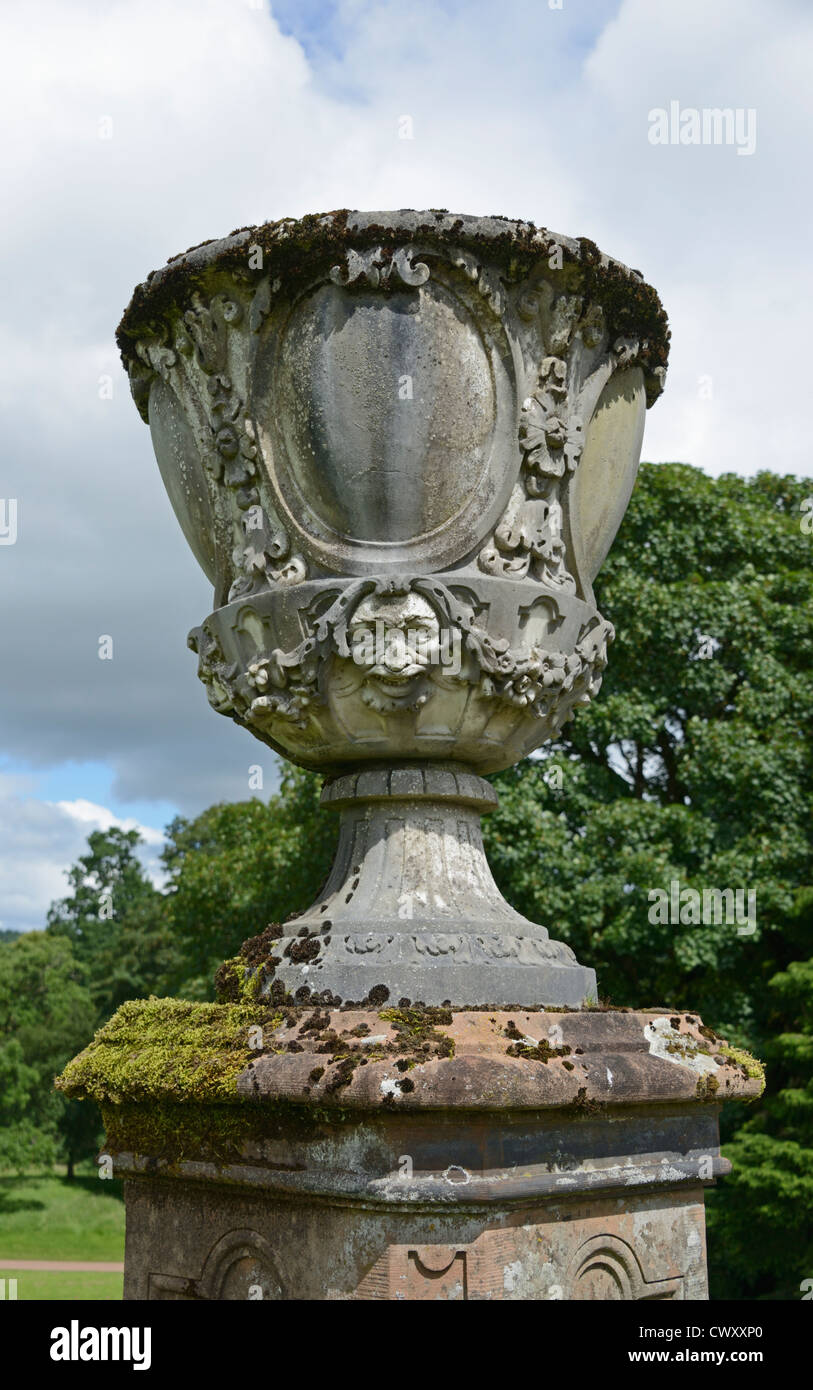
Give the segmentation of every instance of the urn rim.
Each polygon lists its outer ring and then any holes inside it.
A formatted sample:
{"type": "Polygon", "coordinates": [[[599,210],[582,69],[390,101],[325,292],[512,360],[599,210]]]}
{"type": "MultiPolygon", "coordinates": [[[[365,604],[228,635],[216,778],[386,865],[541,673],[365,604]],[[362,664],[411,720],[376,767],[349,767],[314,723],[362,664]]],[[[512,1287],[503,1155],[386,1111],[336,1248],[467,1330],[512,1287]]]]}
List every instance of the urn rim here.
{"type": "Polygon", "coordinates": [[[667,317],[657,293],[639,272],[603,252],[587,237],[570,238],[523,220],[494,216],[485,217],[434,210],[361,211],[342,209],[332,212],[280,219],[237,229],[225,237],[206,240],[173,257],[136,287],[117,329],[117,342],[126,368],[137,362],[136,343],[157,321],[179,309],[195,289],[205,284],[212,272],[231,271],[251,283],[270,273],[288,284],[302,282],[351,248],[380,245],[393,247],[414,241],[422,246],[457,247],[500,263],[505,280],[516,283],[541,263],[569,289],[603,306],[611,337],[637,337],[642,341],[637,360],[644,372],[647,406],[651,406],[661,393],[668,358],[670,334],[667,317]],[[261,266],[250,267],[248,249],[256,246],[262,251],[261,266]]]}

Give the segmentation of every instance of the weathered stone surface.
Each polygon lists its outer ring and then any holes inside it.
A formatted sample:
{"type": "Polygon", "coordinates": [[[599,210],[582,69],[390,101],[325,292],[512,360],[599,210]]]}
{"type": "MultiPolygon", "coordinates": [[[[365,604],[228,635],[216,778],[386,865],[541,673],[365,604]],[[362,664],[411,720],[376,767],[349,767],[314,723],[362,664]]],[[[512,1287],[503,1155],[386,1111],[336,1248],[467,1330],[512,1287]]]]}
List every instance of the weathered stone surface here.
{"type": "Polygon", "coordinates": [[[591,1011],[423,1011],[397,1007],[381,1010],[319,1011],[322,1026],[311,1032],[313,1025],[296,1019],[282,1024],[273,1037],[272,1049],[250,1064],[237,1080],[238,1093],[247,1097],[275,1096],[295,1100],[307,1084],[312,1101],[329,1104],[334,1094],[342,1108],[391,1104],[407,1109],[458,1107],[468,1110],[522,1109],[631,1105],[757,1096],[763,1087],[759,1069],[751,1077],[722,1040],[708,1041],[696,1016],[651,1012],[591,1011]],[[425,1032],[452,1043],[451,1056],[440,1054],[424,1062],[414,1048],[406,1070],[376,1054],[401,1040],[422,1042],[425,1032]],[[333,1055],[358,1061],[348,1081],[336,1092],[330,1067],[319,1080],[308,1082],[313,1065],[333,1055]],[[335,1052],[324,1052],[324,1041],[336,1033],[335,1052]],[[294,1040],[303,1051],[287,1051],[294,1040]],[[371,1030],[359,1038],[354,1031],[371,1030]]]}
{"type": "Polygon", "coordinates": [[[248,228],[185,253],[139,286],[118,329],[137,407],[149,423],[159,466],[185,534],[215,588],[215,611],[189,635],[211,703],[286,757],[355,787],[343,813],[342,843],[328,895],[303,916],[296,931],[318,937],[318,962],[281,963],[277,983],[303,990],[313,976],[335,1000],[364,998],[376,973],[393,995],[417,994],[428,1002],[578,1005],[595,997],[595,979],[546,928],[520,919],[497,894],[482,853],[476,815],[445,789],[415,805],[392,785],[377,810],[363,778],[411,763],[415,785],[442,784],[445,766],[461,777],[504,769],[550,738],[598,692],[613,630],[594,605],[592,582],[623,515],[637,470],[645,411],[662,389],[669,332],[657,296],[640,276],[599,253],[595,246],[504,219],[404,212],[336,213],[248,228]],[[330,943],[319,924],[337,918],[330,943]]]}
{"type": "Polygon", "coordinates": [[[662,388],[668,334],[657,297],[638,275],[581,243],[508,220],[402,213],[336,214],[250,229],[177,258],[137,290],[118,335],[137,401],[150,426],[161,470],[185,533],[215,587],[216,610],[192,636],[212,704],[293,760],[328,770],[391,757],[453,757],[482,771],[506,767],[550,736],[598,689],[611,630],[594,608],[592,581],[620,522],[637,469],[645,410],[662,388]],[[438,636],[460,641],[462,662],[452,675],[436,657],[416,673],[351,659],[347,643],[361,612],[389,611],[389,627],[405,624],[418,603],[438,636]]]}
{"type": "MultiPolygon", "coordinates": [[[[207,1183],[205,1202],[198,1183],[141,1177],[125,1183],[127,1210],[125,1299],[196,1300],[200,1299],[481,1301],[508,1300],[701,1300],[707,1297],[703,1187],[696,1182],[676,1190],[665,1187],[648,1193],[566,1198],[482,1207],[416,1205],[381,1209],[337,1203],[276,1202],[249,1187],[207,1183]]],[[[447,1187],[453,1198],[456,1178],[451,1176],[447,1187]]]]}
{"type": "Polygon", "coordinates": [[[393,999],[408,997],[434,1006],[452,1000],[459,1006],[481,1003],[578,1006],[596,1000],[595,972],[579,965],[571,949],[513,910],[498,891],[485,857],[480,830],[480,816],[496,806],[496,795],[489,784],[453,763],[371,769],[338,777],[325,785],[322,804],[341,815],[340,842],[331,874],[312,908],[282,925],[275,951],[279,963],[263,973],[262,992],[278,998],[281,986],[293,998],[366,999],[371,989],[385,985],[393,999]]]}
{"type": "Polygon", "coordinates": [[[719,1156],[717,1117],[720,1099],[757,1095],[761,1085],[757,1068],[689,1015],[604,1011],[290,1010],[271,1028],[261,1007],[216,1011],[223,1055],[239,1035],[244,1041],[216,1101],[200,1102],[211,1082],[203,1055],[196,1073],[192,1048],[172,1043],[156,1070],[132,1005],[124,1022],[75,1063],[69,1093],[94,1095],[102,1104],[115,1171],[128,1180],[127,1296],[134,1298],[705,1298],[702,1188],[730,1168],[719,1156]],[[150,1084],[149,1105],[122,1094],[121,1053],[132,1053],[150,1084]],[[244,1065],[251,1017],[265,1019],[261,1054],[244,1065]]]}
{"type": "Polygon", "coordinates": [[[286,757],[340,779],[361,773],[346,814],[328,903],[316,903],[297,928],[318,935],[325,910],[342,920],[312,966],[279,967],[278,982],[302,990],[306,972],[334,999],[365,998],[375,973],[394,995],[415,993],[429,1002],[579,1005],[595,996],[595,978],[545,927],[523,921],[500,898],[482,855],[476,818],[443,790],[419,807],[391,786],[389,813],[363,790],[364,770],[412,763],[421,788],[450,762],[462,777],[506,768],[551,737],[598,691],[613,630],[596,608],[591,583],[620,523],[637,472],[645,411],[662,389],[669,335],[660,301],[638,273],[602,256],[589,240],[569,240],[522,222],[434,213],[345,213],[249,228],[189,251],[139,286],[119,328],[122,353],[182,530],[214,585],[216,610],[189,636],[212,704],[286,757]]]}
{"type": "Polygon", "coordinates": [[[256,1101],[273,1116],[275,1106],[301,1103],[339,1111],[457,1109],[484,1112],[652,1105],[753,1098],[761,1093],[764,1079],[760,1064],[719,1038],[693,1014],[608,1009],[460,1010],[391,1003],[379,1008],[274,1008],[263,1004],[217,1005],[151,1000],[125,1004],[82,1054],[69,1064],[58,1084],[67,1095],[90,1097],[109,1108],[119,1136],[127,1114],[126,1103],[241,1105],[256,1101]],[[229,1059],[216,1074],[213,1059],[229,1059]]]}

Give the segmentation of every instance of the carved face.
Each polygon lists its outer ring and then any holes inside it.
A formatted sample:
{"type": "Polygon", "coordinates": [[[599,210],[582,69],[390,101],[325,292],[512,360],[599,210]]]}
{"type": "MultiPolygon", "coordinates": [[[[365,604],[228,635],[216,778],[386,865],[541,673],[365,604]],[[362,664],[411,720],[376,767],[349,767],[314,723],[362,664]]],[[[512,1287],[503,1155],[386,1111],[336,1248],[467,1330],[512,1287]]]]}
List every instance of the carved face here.
{"type": "Polygon", "coordinates": [[[429,602],[418,594],[411,592],[403,595],[370,596],[359,603],[348,624],[348,645],[353,659],[362,671],[366,699],[381,708],[406,708],[421,699],[430,668],[438,661],[440,626],[437,616],[429,602]]]}

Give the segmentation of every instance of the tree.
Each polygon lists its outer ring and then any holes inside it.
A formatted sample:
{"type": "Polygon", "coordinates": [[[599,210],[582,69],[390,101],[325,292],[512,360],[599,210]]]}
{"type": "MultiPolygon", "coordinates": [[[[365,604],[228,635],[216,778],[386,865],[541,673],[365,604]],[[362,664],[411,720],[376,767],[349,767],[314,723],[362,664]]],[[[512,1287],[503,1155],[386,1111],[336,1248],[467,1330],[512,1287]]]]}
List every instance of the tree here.
{"type": "Polygon", "coordinates": [[[288,765],[283,771],[280,792],[266,804],[255,798],[246,802],[214,805],[193,820],[175,819],[168,829],[168,844],[163,857],[168,873],[168,909],[170,923],[183,955],[188,977],[180,985],[186,997],[212,998],[212,978],[222,960],[235,954],[244,940],[262,931],[271,922],[280,922],[308,907],[330,867],[337,837],[336,818],[318,808],[320,779],[288,765]]]}
{"type": "Polygon", "coordinates": [[[599,970],[601,987],[619,1004],[685,999],[733,1032],[753,1033],[756,980],[789,963],[795,950],[790,924],[795,892],[809,870],[809,828],[813,784],[809,730],[813,625],[810,543],[798,525],[801,485],[771,475],[713,480],[684,465],[646,466],[597,587],[598,602],[618,632],[600,697],[577,717],[544,760],[531,760],[495,779],[504,804],[485,829],[495,874],[518,908],[564,937],[599,970]],[[757,890],[757,931],[652,923],[649,893],[675,879],[684,887],[749,887],[757,890]]]}
{"type": "Polygon", "coordinates": [[[68,872],[71,893],[48,910],[47,934],[69,938],[82,967],[97,1010],[97,1024],[103,1022],[125,1000],[163,991],[178,968],[178,955],[167,925],[164,896],[151,884],[135,852],[141,840],[139,833],[114,827],[106,831],[93,831],[88,838],[88,850],[68,872]]]}
{"type": "Polygon", "coordinates": [[[55,1160],[57,1151],[56,1137],[52,1126],[40,1127],[29,1118],[40,1078],[33,1067],[26,1065],[22,1047],[16,1037],[0,1038],[0,1169],[14,1169],[20,1174],[32,1167],[49,1165],[55,1160]]]}
{"type": "Polygon", "coordinates": [[[0,944],[0,1163],[21,1169],[53,1161],[59,1152],[67,1157],[70,1177],[75,1159],[91,1147],[100,1128],[96,1106],[87,1107],[80,1120],[76,1103],[68,1102],[53,1089],[53,1079],[76,1052],[82,1049],[92,1037],[96,1014],[70,941],[36,932],[20,935],[15,941],[0,944]]]}
{"type": "MultiPolygon", "coordinates": [[[[720,1297],[799,1298],[802,1283],[813,1268],[813,1088],[813,959],[796,960],[768,981],[767,1011],[772,1032],[762,1045],[773,1084],[763,1103],[742,1124],[725,1150],[734,1168],[722,1187],[711,1194],[708,1211],[713,1286],[720,1297]]],[[[809,948],[813,923],[813,891],[799,893],[795,915],[809,948]]]]}

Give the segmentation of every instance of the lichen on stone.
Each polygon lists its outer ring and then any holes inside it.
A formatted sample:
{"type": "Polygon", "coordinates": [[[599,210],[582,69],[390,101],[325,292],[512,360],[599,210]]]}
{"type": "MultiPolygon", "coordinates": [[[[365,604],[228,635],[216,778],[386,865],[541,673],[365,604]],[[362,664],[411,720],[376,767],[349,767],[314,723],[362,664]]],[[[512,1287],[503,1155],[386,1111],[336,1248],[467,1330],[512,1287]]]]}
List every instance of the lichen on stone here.
{"type": "Polygon", "coordinates": [[[386,250],[410,242],[422,249],[453,247],[497,265],[506,284],[517,284],[544,264],[558,289],[602,306],[610,340],[628,337],[640,340],[638,359],[645,372],[648,405],[652,403],[663,387],[657,372],[666,366],[670,336],[666,315],[655,290],[635,271],[604,255],[588,238],[568,239],[530,223],[501,218],[480,219],[446,214],[427,215],[420,223],[406,213],[382,213],[383,222],[368,221],[365,215],[341,209],[325,214],[309,214],[299,219],[285,218],[240,230],[223,239],[211,239],[170,259],[166,267],[137,286],[116,333],[125,367],[137,362],[137,342],[147,332],[178,317],[179,306],[197,292],[215,293],[227,274],[250,286],[266,274],[294,288],[325,272],[347,250],[380,246],[386,250]],[[255,270],[249,258],[250,247],[261,253],[255,270]],[[560,265],[553,269],[553,252],[560,265]]]}

